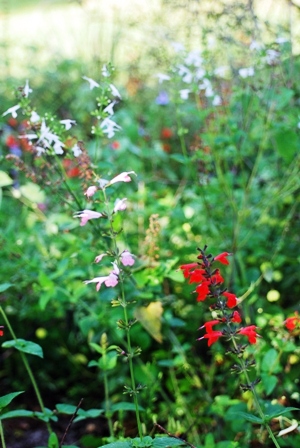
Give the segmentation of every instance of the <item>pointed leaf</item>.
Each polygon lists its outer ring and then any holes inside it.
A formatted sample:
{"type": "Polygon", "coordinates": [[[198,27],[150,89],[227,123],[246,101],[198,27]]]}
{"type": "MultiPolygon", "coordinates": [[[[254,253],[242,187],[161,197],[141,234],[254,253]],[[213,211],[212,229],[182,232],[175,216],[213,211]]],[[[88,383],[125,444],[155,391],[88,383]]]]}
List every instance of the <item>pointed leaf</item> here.
{"type": "Polygon", "coordinates": [[[0,398],[0,410],[7,406],[15,397],[22,393],[24,393],[24,391],[20,391],[18,392],[12,393],[5,395],[1,397],[0,398]]]}
{"type": "Polygon", "coordinates": [[[254,415],[243,412],[238,412],[240,413],[236,413],[237,415],[242,417],[248,421],[249,421],[253,423],[263,424],[264,423],[262,419],[261,418],[254,415]]]}
{"type": "Polygon", "coordinates": [[[277,417],[284,414],[285,413],[296,410],[300,411],[300,408],[292,407],[287,407],[280,410],[276,411],[270,414],[268,414],[268,418],[272,419],[273,418],[277,417]]]}
{"type": "Polygon", "coordinates": [[[5,348],[9,348],[13,347],[22,352],[37,356],[43,358],[43,352],[41,346],[33,342],[24,340],[25,339],[19,339],[15,340],[6,341],[1,345],[5,348]]]}
{"type": "Polygon", "coordinates": [[[148,332],[157,342],[162,343],[161,324],[161,318],[163,311],[162,305],[160,301],[152,302],[146,307],[140,307],[136,308],[135,312],[135,316],[137,319],[148,332]]]}
{"type": "Polygon", "coordinates": [[[33,411],[18,409],[20,410],[15,410],[7,412],[4,413],[0,415],[0,419],[2,420],[10,418],[29,417],[33,417],[35,416],[35,412],[33,411]]]}
{"type": "Polygon", "coordinates": [[[176,446],[187,446],[185,442],[181,440],[174,437],[166,437],[162,436],[164,437],[156,437],[153,442],[152,446],[156,448],[164,448],[176,446]]]}

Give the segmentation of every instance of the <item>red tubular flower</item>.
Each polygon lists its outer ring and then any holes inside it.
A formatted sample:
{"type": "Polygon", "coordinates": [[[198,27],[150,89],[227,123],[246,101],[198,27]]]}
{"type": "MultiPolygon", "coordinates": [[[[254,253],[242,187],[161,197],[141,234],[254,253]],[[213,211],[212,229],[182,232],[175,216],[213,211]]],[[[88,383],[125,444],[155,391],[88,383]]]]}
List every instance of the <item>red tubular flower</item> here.
{"type": "Polygon", "coordinates": [[[187,278],[189,277],[191,272],[195,267],[199,266],[198,263],[191,263],[189,264],[185,264],[180,266],[180,268],[183,272],[184,277],[187,278]]]}
{"type": "Polygon", "coordinates": [[[0,337],[4,335],[4,331],[3,330],[4,326],[0,326],[0,337]]]}
{"type": "Polygon", "coordinates": [[[254,325],[250,325],[252,326],[244,327],[238,330],[239,334],[245,335],[247,337],[250,344],[255,344],[257,341],[256,337],[261,337],[256,333],[255,329],[258,328],[254,325]]]}
{"type": "Polygon", "coordinates": [[[227,298],[227,304],[226,304],[228,308],[232,308],[236,306],[238,304],[238,300],[234,293],[224,292],[221,294],[227,298]]]}
{"type": "Polygon", "coordinates": [[[225,265],[229,265],[229,260],[228,262],[227,257],[231,255],[231,253],[225,252],[224,252],[220,254],[215,257],[214,258],[215,261],[219,261],[221,263],[225,265]]]}
{"type": "Polygon", "coordinates": [[[217,284],[224,283],[224,279],[221,275],[219,269],[217,269],[215,273],[212,275],[211,279],[213,284],[217,284]]]}
{"type": "Polygon", "coordinates": [[[210,282],[208,281],[204,281],[199,285],[197,286],[196,290],[197,294],[198,292],[197,301],[204,301],[209,293],[210,292],[209,287],[210,282]]]}
{"type": "Polygon", "coordinates": [[[195,269],[190,275],[190,279],[189,283],[199,283],[205,280],[204,273],[205,275],[206,271],[202,269],[195,269]]]}
{"type": "Polygon", "coordinates": [[[220,323],[220,321],[218,320],[211,320],[213,321],[209,321],[205,323],[203,323],[205,324],[198,329],[206,328],[205,329],[208,334],[209,333],[213,332],[215,331],[211,328],[215,325],[220,323]]]}
{"type": "Polygon", "coordinates": [[[300,317],[298,316],[298,312],[296,312],[295,311],[294,316],[288,317],[284,322],[286,327],[289,331],[293,331],[299,324],[300,327],[300,317]]]}
{"type": "Polygon", "coordinates": [[[197,340],[208,339],[208,346],[210,347],[213,343],[217,342],[220,337],[224,335],[223,334],[221,331],[213,331],[211,332],[206,334],[202,337],[197,339],[197,340]]]}
{"type": "Polygon", "coordinates": [[[241,323],[242,320],[240,315],[238,311],[234,311],[232,316],[231,318],[231,322],[240,323],[241,323]]]}

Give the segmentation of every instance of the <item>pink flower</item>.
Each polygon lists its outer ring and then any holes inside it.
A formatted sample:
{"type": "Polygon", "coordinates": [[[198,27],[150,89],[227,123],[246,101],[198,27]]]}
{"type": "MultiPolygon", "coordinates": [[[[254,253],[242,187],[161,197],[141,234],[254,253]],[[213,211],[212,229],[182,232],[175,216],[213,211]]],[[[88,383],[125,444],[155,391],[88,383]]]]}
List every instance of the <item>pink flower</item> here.
{"type": "Polygon", "coordinates": [[[120,272],[120,269],[118,267],[116,262],[114,262],[112,263],[113,267],[112,273],[118,276],[120,272]]]}
{"type": "Polygon", "coordinates": [[[129,171],[131,172],[123,172],[115,177],[110,181],[109,181],[108,185],[111,185],[118,182],[130,182],[131,180],[131,176],[130,178],[129,174],[137,174],[133,171],[129,171]]]}
{"type": "Polygon", "coordinates": [[[80,226],[85,226],[89,219],[95,219],[99,218],[103,216],[102,214],[91,210],[84,210],[80,212],[78,212],[75,214],[74,215],[75,218],[81,218],[80,226]]]}
{"type": "Polygon", "coordinates": [[[135,262],[135,261],[132,254],[127,250],[124,250],[121,255],[121,263],[125,266],[132,266],[135,262]]]}
{"type": "Polygon", "coordinates": [[[94,263],[99,263],[102,259],[102,258],[108,254],[104,253],[102,254],[101,254],[97,256],[96,256],[94,261],[96,262],[94,263]]]}
{"type": "Polygon", "coordinates": [[[122,198],[124,199],[118,199],[116,200],[114,206],[115,204],[113,211],[115,214],[118,211],[122,211],[126,210],[127,206],[126,202],[127,200],[127,198],[122,198]]]}
{"type": "Polygon", "coordinates": [[[116,275],[112,272],[111,272],[105,281],[105,285],[108,287],[115,287],[118,283],[118,276],[116,275]]]}
{"type": "Polygon", "coordinates": [[[97,277],[93,279],[85,281],[83,282],[86,284],[93,283],[97,283],[96,288],[96,289],[98,292],[101,286],[103,282],[104,284],[108,279],[109,276],[104,276],[102,277],[97,277]]]}
{"type": "Polygon", "coordinates": [[[88,187],[88,188],[84,194],[85,196],[86,194],[87,198],[89,198],[95,194],[97,190],[97,187],[95,186],[92,186],[88,187]]]}

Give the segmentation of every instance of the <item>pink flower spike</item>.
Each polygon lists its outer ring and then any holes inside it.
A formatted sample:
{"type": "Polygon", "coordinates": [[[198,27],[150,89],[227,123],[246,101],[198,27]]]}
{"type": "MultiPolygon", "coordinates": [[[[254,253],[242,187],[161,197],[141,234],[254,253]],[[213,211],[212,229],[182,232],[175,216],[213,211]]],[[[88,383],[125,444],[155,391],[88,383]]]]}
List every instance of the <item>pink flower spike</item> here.
{"type": "Polygon", "coordinates": [[[105,276],[103,277],[97,277],[91,280],[84,281],[85,284],[93,283],[97,283],[96,288],[96,289],[98,292],[102,284],[108,280],[109,276],[105,276]]]}
{"type": "Polygon", "coordinates": [[[118,276],[111,272],[108,277],[107,277],[105,281],[105,285],[108,287],[115,287],[118,283],[118,276]]]}
{"type": "Polygon", "coordinates": [[[78,213],[74,214],[74,218],[81,218],[80,226],[85,226],[89,219],[95,219],[99,218],[103,216],[102,214],[91,210],[84,210],[80,212],[76,212],[78,213]]]}
{"type": "Polygon", "coordinates": [[[102,259],[102,258],[108,254],[104,253],[102,254],[101,254],[97,256],[96,256],[94,261],[95,263],[99,263],[102,259]]]}
{"type": "Polygon", "coordinates": [[[124,250],[121,255],[121,263],[125,266],[132,266],[135,262],[135,261],[132,254],[127,250],[124,250]]]}
{"type": "Polygon", "coordinates": [[[115,177],[110,181],[109,181],[107,185],[111,185],[118,182],[130,182],[131,180],[131,176],[130,178],[129,174],[137,174],[133,171],[129,171],[131,172],[123,172],[115,177]]]}
{"type": "Polygon", "coordinates": [[[126,202],[127,200],[127,198],[122,198],[124,199],[118,199],[115,201],[115,205],[113,211],[115,214],[118,211],[122,211],[126,210],[127,206],[126,202]]]}
{"type": "Polygon", "coordinates": [[[97,190],[97,187],[95,186],[92,186],[88,187],[88,188],[84,194],[85,196],[86,194],[87,198],[89,198],[95,194],[97,190]]]}

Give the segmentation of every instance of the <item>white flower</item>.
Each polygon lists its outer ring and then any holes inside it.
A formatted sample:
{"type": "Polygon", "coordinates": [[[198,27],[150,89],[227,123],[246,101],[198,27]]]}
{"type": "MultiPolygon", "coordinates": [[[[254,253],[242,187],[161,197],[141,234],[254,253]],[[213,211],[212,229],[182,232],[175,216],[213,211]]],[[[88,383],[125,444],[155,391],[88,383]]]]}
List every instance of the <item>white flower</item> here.
{"type": "Polygon", "coordinates": [[[121,127],[114,122],[114,121],[107,117],[103,121],[100,125],[100,126],[103,130],[104,133],[108,135],[107,136],[108,138],[112,138],[115,134],[116,131],[121,129],[121,127]]]}
{"type": "Polygon", "coordinates": [[[246,78],[249,77],[254,76],[254,68],[252,67],[248,67],[250,68],[243,68],[239,69],[239,74],[242,78],[246,78]]]}
{"type": "Polygon", "coordinates": [[[44,148],[40,146],[35,146],[35,148],[37,152],[37,156],[39,156],[43,153],[45,153],[45,148],[44,148]]]}
{"type": "Polygon", "coordinates": [[[264,47],[265,46],[261,43],[254,40],[253,40],[250,45],[249,48],[252,51],[256,51],[254,50],[258,51],[263,49],[264,47]]]}
{"type": "Polygon", "coordinates": [[[113,95],[113,96],[117,97],[121,99],[121,96],[119,92],[116,87],[112,84],[110,84],[110,89],[113,95]]]}
{"type": "Polygon", "coordinates": [[[187,83],[191,83],[193,78],[192,74],[189,68],[181,64],[177,67],[179,76],[181,76],[183,81],[183,82],[187,83]]]}
{"type": "Polygon", "coordinates": [[[217,67],[214,71],[214,74],[221,77],[225,77],[227,72],[228,72],[229,68],[226,66],[219,66],[221,67],[217,67]]]}
{"type": "Polygon", "coordinates": [[[280,56],[280,52],[272,49],[268,49],[266,53],[266,55],[265,60],[268,65],[272,65],[277,63],[279,60],[280,56]]]}
{"type": "Polygon", "coordinates": [[[107,255],[106,253],[103,253],[95,257],[95,263],[99,263],[103,258],[103,257],[107,255]]]}
{"type": "Polygon", "coordinates": [[[175,51],[176,52],[180,52],[185,50],[185,48],[183,44],[178,42],[172,42],[171,44],[175,51]]]}
{"type": "Polygon", "coordinates": [[[200,67],[203,61],[203,59],[200,55],[200,51],[198,50],[193,50],[195,51],[191,51],[184,60],[187,65],[192,65],[195,67],[200,67]]]}
{"type": "Polygon", "coordinates": [[[78,157],[82,152],[82,151],[78,145],[77,142],[71,149],[74,155],[74,157],[78,157]]]}
{"type": "Polygon", "coordinates": [[[130,182],[131,180],[131,176],[130,178],[129,174],[137,174],[133,171],[129,171],[131,172],[123,172],[118,175],[112,179],[112,180],[107,183],[110,185],[111,185],[117,182],[130,182]]]}
{"type": "Polygon", "coordinates": [[[37,134],[25,134],[17,136],[20,138],[26,138],[28,140],[32,140],[38,138],[37,134]]]}
{"type": "Polygon", "coordinates": [[[30,81],[26,80],[25,86],[23,90],[24,94],[27,99],[28,96],[30,92],[31,94],[33,90],[29,87],[29,82],[30,81]]]}
{"type": "Polygon", "coordinates": [[[17,106],[14,106],[10,108],[1,115],[4,116],[10,113],[14,119],[15,118],[17,117],[17,112],[16,112],[20,107],[20,105],[15,105],[17,106]]]}
{"type": "Polygon", "coordinates": [[[63,154],[64,152],[62,148],[65,146],[61,141],[57,140],[56,140],[53,146],[53,148],[56,154],[59,155],[63,154]]]}
{"type": "Polygon", "coordinates": [[[214,100],[213,98],[212,105],[214,106],[218,106],[222,104],[222,100],[220,96],[219,95],[215,95],[214,100]]]}
{"type": "Polygon", "coordinates": [[[30,122],[35,123],[39,121],[40,120],[40,116],[34,111],[32,111],[31,114],[30,118],[30,122]]]}
{"type": "Polygon", "coordinates": [[[118,267],[116,262],[113,262],[112,265],[113,265],[113,269],[112,273],[116,275],[119,275],[120,271],[120,269],[118,267]]]}
{"type": "Polygon", "coordinates": [[[283,44],[289,42],[289,39],[283,37],[279,37],[274,41],[278,44],[283,44]]]}
{"type": "Polygon", "coordinates": [[[127,198],[122,198],[124,199],[117,199],[115,202],[113,212],[116,213],[118,211],[122,211],[126,210],[127,206],[126,202],[127,200],[127,198]]]}
{"type": "Polygon", "coordinates": [[[198,68],[195,74],[195,78],[198,82],[201,78],[202,80],[204,76],[205,76],[206,72],[203,68],[198,68]]]}
{"type": "Polygon", "coordinates": [[[189,93],[190,93],[190,89],[183,89],[179,91],[180,97],[180,98],[184,100],[188,99],[189,93]]]}
{"type": "Polygon", "coordinates": [[[77,121],[69,119],[63,119],[65,120],[59,120],[61,121],[59,122],[65,126],[65,130],[67,130],[71,129],[72,125],[75,125],[77,121]]]}
{"type": "Polygon", "coordinates": [[[89,219],[97,219],[103,216],[102,214],[94,211],[85,209],[85,210],[78,212],[74,214],[74,218],[81,218],[80,226],[85,226],[89,219]]]}
{"type": "Polygon", "coordinates": [[[88,81],[90,86],[90,90],[92,90],[96,87],[99,87],[100,86],[97,82],[90,78],[86,76],[83,76],[82,78],[87,81],[88,81]]]}
{"type": "Polygon", "coordinates": [[[162,82],[167,81],[171,79],[171,77],[165,74],[159,73],[155,75],[158,79],[159,84],[164,83],[162,82]]]}
{"type": "Polygon", "coordinates": [[[102,111],[104,112],[110,114],[108,115],[113,115],[114,113],[113,108],[116,103],[114,100],[113,102],[112,102],[106,106],[104,110],[102,111]]]}
{"type": "Polygon", "coordinates": [[[100,190],[101,189],[102,189],[107,185],[109,181],[105,179],[102,179],[102,178],[98,180],[100,190]]]}
{"type": "Polygon", "coordinates": [[[109,72],[106,64],[104,64],[101,70],[103,76],[105,77],[109,77],[110,75],[110,73],[109,72]]]}

